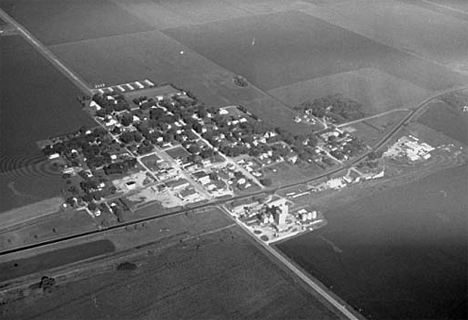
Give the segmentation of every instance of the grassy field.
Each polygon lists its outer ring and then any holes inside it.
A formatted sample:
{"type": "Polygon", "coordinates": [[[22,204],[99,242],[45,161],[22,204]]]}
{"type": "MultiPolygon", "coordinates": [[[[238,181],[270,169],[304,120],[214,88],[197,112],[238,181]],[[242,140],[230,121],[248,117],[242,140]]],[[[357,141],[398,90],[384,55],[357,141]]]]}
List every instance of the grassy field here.
{"type": "Polygon", "coordinates": [[[40,1],[33,0],[19,1],[3,0],[0,6],[4,10],[17,21],[36,36],[40,41],[46,45],[103,37],[127,33],[131,33],[151,30],[152,27],[118,6],[111,1],[105,0],[85,1],[77,0],[65,1],[55,0],[40,1]]]}
{"type": "Polygon", "coordinates": [[[418,122],[419,122],[456,140],[468,146],[468,115],[465,113],[459,112],[443,102],[438,101],[436,102],[432,102],[428,110],[419,117],[418,122]]]}
{"type": "Polygon", "coordinates": [[[2,37],[1,49],[2,75],[0,81],[0,103],[2,107],[0,111],[0,155],[1,162],[0,171],[4,172],[38,163],[44,158],[36,145],[37,141],[69,132],[77,129],[83,125],[94,126],[95,124],[81,109],[81,105],[76,101],[76,97],[83,94],[44,58],[37,52],[22,38],[18,36],[2,37]]]}
{"type": "Polygon", "coordinates": [[[167,150],[166,149],[166,153],[174,159],[179,158],[183,159],[188,157],[190,154],[187,150],[180,146],[176,146],[178,147],[171,148],[167,150]]]}
{"type": "MultiPolygon", "coordinates": [[[[194,318],[205,319],[213,318],[232,319],[274,318],[281,319],[335,319],[339,318],[303,287],[297,284],[286,271],[274,263],[253,244],[246,234],[219,210],[213,209],[195,213],[190,213],[162,219],[135,230],[124,231],[120,236],[134,239],[134,244],[141,238],[156,240],[152,245],[133,250],[132,257],[127,257],[125,261],[136,264],[137,268],[131,271],[115,271],[116,263],[110,264],[107,271],[90,272],[83,278],[59,283],[55,290],[38,296],[30,296],[2,306],[2,319],[25,318],[96,319],[106,318],[119,319],[125,318],[170,319],[194,318]],[[189,235],[176,236],[186,229],[189,235]]],[[[119,246],[115,235],[110,239],[119,246]]]]}
{"type": "Polygon", "coordinates": [[[96,241],[82,244],[39,254],[35,256],[19,259],[12,260],[0,263],[0,282],[34,273],[42,272],[52,268],[90,258],[100,255],[107,254],[114,251],[116,249],[110,240],[98,240],[96,241]]]}
{"type": "Polygon", "coordinates": [[[85,231],[96,230],[96,226],[91,217],[85,210],[80,211],[68,210],[66,211],[60,211],[43,217],[39,217],[31,221],[14,226],[6,229],[2,229],[0,236],[0,250],[5,250],[65,236],[85,231]]]}
{"type": "Polygon", "coordinates": [[[410,52],[441,63],[451,63],[461,59],[466,60],[466,53],[468,49],[468,43],[465,38],[468,33],[468,21],[446,14],[418,6],[422,1],[392,1],[379,0],[375,1],[349,1],[330,5],[326,9],[308,8],[303,11],[312,15],[326,20],[383,44],[410,52]]]}
{"type": "Polygon", "coordinates": [[[364,112],[369,115],[381,113],[396,108],[406,108],[413,107],[430,95],[429,91],[402,79],[396,77],[379,70],[371,68],[365,68],[357,70],[321,77],[270,90],[269,93],[290,106],[295,106],[307,100],[311,100],[339,93],[362,104],[364,112]]]}

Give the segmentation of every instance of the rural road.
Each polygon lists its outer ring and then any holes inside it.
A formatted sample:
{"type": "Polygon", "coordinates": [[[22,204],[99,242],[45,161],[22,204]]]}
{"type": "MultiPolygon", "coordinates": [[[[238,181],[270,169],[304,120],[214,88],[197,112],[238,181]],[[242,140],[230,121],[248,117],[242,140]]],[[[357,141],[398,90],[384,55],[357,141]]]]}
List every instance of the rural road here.
{"type": "Polygon", "coordinates": [[[293,272],[297,276],[303,281],[310,287],[319,294],[337,309],[350,320],[359,320],[359,318],[346,308],[346,305],[340,302],[330,295],[327,290],[320,286],[315,282],[307,275],[299,269],[291,262],[272,247],[255,236],[252,236],[251,232],[241,223],[235,220],[223,206],[219,206],[220,210],[221,209],[232,219],[248,234],[261,246],[293,272]]]}
{"type": "Polygon", "coordinates": [[[55,66],[68,78],[84,92],[85,94],[92,95],[92,91],[85,82],[81,79],[71,70],[66,66],[47,48],[40,42],[28,31],[0,8],[0,18],[7,22],[11,25],[15,27],[25,39],[33,45],[38,51],[40,53],[55,66]]]}
{"type": "Polygon", "coordinates": [[[395,109],[391,110],[381,113],[363,118],[340,124],[335,127],[339,128],[344,127],[350,125],[361,122],[376,118],[389,114],[396,112],[406,111],[410,111],[410,109],[402,108],[398,109],[395,109]]]}

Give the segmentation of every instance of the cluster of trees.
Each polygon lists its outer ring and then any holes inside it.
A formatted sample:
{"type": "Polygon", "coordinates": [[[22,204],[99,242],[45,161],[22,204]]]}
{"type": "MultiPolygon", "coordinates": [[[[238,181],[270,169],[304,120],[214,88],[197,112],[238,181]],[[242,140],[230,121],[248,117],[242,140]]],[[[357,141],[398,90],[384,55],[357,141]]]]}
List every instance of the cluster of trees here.
{"type": "Polygon", "coordinates": [[[119,137],[122,142],[126,144],[130,144],[132,142],[136,142],[138,143],[142,141],[143,140],[143,136],[137,131],[124,131],[119,137]]]}
{"type": "Polygon", "coordinates": [[[234,77],[234,84],[240,87],[247,87],[248,85],[248,84],[247,80],[243,77],[239,75],[234,77]]]}
{"type": "Polygon", "coordinates": [[[130,169],[134,168],[136,166],[137,162],[136,158],[132,158],[120,162],[112,163],[104,167],[104,171],[106,175],[117,174],[121,174],[125,173],[130,169]]]}
{"type": "Polygon", "coordinates": [[[114,95],[96,93],[91,99],[101,106],[101,109],[96,111],[96,116],[104,117],[116,111],[130,110],[130,107],[124,96],[120,94],[112,94],[114,95]],[[114,99],[108,99],[107,96],[112,96],[114,99]]]}
{"type": "Polygon", "coordinates": [[[302,111],[311,110],[312,115],[320,118],[327,116],[333,119],[338,123],[359,119],[365,116],[362,110],[362,105],[355,101],[345,98],[338,94],[334,95],[330,95],[322,98],[315,99],[312,101],[307,101],[302,103],[295,108],[302,111]]]}
{"type": "Polygon", "coordinates": [[[108,135],[106,130],[100,127],[93,130],[88,134],[84,134],[87,130],[83,128],[69,135],[63,140],[52,145],[44,147],[42,151],[47,156],[56,153],[60,154],[65,158],[69,160],[71,166],[79,166],[79,160],[78,158],[81,153],[86,160],[86,163],[90,169],[93,169],[111,163],[111,150],[118,148],[115,141],[108,135]]]}

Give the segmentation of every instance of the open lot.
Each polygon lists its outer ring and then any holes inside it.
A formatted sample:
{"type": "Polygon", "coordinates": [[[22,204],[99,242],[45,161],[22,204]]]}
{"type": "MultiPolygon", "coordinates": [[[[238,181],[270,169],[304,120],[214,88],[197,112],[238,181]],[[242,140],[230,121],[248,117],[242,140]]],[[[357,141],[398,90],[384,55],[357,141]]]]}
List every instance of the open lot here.
{"type": "Polygon", "coordinates": [[[44,158],[36,145],[37,141],[69,132],[78,129],[81,125],[94,126],[95,122],[84,113],[76,99],[82,93],[43,57],[37,52],[20,36],[1,37],[1,48],[2,75],[0,79],[0,102],[1,106],[0,113],[0,136],[1,172],[12,170],[38,163],[44,158]]]}
{"type": "Polygon", "coordinates": [[[111,1],[105,0],[84,1],[80,0],[69,0],[65,1],[55,0],[40,1],[34,0],[19,1],[13,0],[5,0],[1,2],[0,7],[22,25],[36,37],[45,45],[76,41],[113,35],[151,30],[152,27],[118,6],[111,1]]]}
{"type": "Polygon", "coordinates": [[[187,150],[180,146],[176,146],[178,147],[171,148],[166,150],[166,153],[170,156],[175,159],[180,158],[180,159],[184,159],[191,155],[187,150]]]}
{"type": "Polygon", "coordinates": [[[421,101],[430,95],[430,91],[399,78],[376,69],[370,68],[365,68],[357,70],[317,78],[270,90],[269,93],[282,101],[289,106],[295,106],[305,101],[323,97],[335,94],[342,94],[344,97],[352,99],[363,105],[363,110],[366,115],[371,115],[380,113],[397,108],[407,108],[414,107],[421,101]]]}

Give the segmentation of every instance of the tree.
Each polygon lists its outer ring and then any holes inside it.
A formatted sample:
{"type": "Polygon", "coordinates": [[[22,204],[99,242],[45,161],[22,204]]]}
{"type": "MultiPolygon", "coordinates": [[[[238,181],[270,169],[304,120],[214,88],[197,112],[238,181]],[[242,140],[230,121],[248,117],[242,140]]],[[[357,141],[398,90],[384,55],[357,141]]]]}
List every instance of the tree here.
{"type": "Polygon", "coordinates": [[[138,143],[142,141],[143,137],[138,131],[133,131],[133,140],[138,143]]]}
{"type": "Polygon", "coordinates": [[[264,178],[259,181],[266,187],[271,186],[272,182],[273,181],[269,178],[264,178]]]}
{"type": "Polygon", "coordinates": [[[122,133],[119,138],[123,143],[128,144],[131,142],[133,142],[135,137],[133,133],[128,131],[126,131],[122,133]]]}
{"type": "Polygon", "coordinates": [[[198,116],[203,119],[207,117],[207,111],[205,107],[203,106],[199,106],[197,112],[198,116]]]}
{"type": "Polygon", "coordinates": [[[198,154],[200,152],[200,148],[197,144],[193,143],[193,145],[192,143],[188,149],[189,152],[193,154],[198,154]]]}
{"type": "Polygon", "coordinates": [[[121,122],[123,124],[121,125],[128,126],[133,123],[133,116],[130,112],[128,112],[126,113],[122,116],[121,122]]]}

